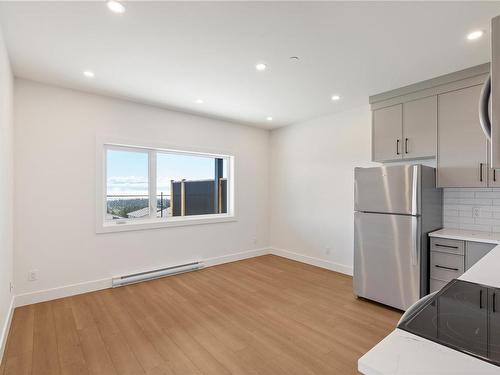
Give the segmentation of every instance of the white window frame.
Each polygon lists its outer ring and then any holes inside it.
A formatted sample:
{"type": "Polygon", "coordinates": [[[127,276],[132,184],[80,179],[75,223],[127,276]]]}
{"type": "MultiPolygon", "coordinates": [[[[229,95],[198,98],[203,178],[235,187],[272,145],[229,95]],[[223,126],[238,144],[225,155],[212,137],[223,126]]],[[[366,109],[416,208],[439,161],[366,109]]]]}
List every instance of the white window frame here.
{"type": "Polygon", "coordinates": [[[103,233],[171,227],[206,224],[236,221],[234,198],[234,156],[226,153],[216,153],[212,151],[196,149],[192,150],[183,147],[181,150],[175,147],[160,145],[154,142],[148,143],[126,142],[122,140],[98,139],[96,149],[97,153],[96,162],[96,233],[103,233]],[[158,152],[172,154],[198,156],[213,158],[221,158],[227,161],[227,178],[228,184],[227,207],[227,213],[221,214],[215,214],[169,217],[168,219],[156,217],[157,193],[157,168],[156,157],[158,152]],[[141,152],[148,153],[148,182],[150,214],[147,218],[115,220],[117,221],[106,220],[107,208],[107,150],[117,150],[141,152]]]}

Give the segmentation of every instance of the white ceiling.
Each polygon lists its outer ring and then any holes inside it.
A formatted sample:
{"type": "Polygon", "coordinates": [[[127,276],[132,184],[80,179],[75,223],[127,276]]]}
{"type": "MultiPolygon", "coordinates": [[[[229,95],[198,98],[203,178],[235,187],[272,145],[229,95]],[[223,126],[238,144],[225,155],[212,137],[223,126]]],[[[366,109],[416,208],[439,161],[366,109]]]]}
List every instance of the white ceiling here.
{"type": "Polygon", "coordinates": [[[126,14],[112,14],[102,2],[0,2],[0,19],[14,71],[17,76],[77,89],[129,98],[139,101],[268,128],[281,126],[366,104],[370,95],[489,61],[489,33],[475,43],[465,40],[466,33],[479,27],[488,32],[490,18],[500,13],[500,2],[184,2],[126,2],[126,14]],[[255,69],[256,62],[265,62],[269,69],[259,74],[255,69]],[[85,78],[81,72],[87,69],[95,71],[95,79],[85,78]],[[333,102],[329,98],[334,94],[341,95],[341,101],[333,102]],[[300,56],[300,62],[290,61],[289,56],[300,56]],[[203,98],[204,104],[195,104],[197,98],[203,98]],[[273,116],[273,123],[265,121],[267,116],[273,116]]]}

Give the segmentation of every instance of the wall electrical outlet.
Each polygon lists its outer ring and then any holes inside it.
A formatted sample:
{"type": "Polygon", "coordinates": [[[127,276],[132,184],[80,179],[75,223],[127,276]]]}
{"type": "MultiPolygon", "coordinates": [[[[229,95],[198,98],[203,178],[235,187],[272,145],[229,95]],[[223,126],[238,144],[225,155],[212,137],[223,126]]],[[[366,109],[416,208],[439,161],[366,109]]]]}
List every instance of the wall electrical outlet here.
{"type": "Polygon", "coordinates": [[[28,275],[28,280],[31,281],[36,281],[38,278],[38,270],[31,270],[28,275]]]}
{"type": "Polygon", "coordinates": [[[476,207],[474,208],[473,209],[473,217],[478,218],[480,215],[480,209],[476,207]]]}

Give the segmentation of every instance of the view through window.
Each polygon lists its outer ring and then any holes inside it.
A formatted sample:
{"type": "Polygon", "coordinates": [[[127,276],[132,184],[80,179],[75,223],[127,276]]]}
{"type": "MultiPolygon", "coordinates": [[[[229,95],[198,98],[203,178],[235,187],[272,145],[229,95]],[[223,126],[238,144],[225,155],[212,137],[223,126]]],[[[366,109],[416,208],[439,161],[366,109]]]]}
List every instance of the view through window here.
{"type": "Polygon", "coordinates": [[[185,216],[228,214],[228,157],[216,157],[204,154],[129,148],[108,146],[106,150],[106,221],[149,219],[167,220],[185,216]]]}

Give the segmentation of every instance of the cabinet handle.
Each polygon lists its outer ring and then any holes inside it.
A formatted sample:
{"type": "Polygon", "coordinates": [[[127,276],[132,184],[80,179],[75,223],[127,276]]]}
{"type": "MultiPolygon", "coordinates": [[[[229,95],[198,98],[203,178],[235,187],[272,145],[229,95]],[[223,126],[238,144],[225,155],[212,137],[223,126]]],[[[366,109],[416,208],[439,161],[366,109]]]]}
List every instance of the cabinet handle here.
{"type": "Polygon", "coordinates": [[[483,180],[483,163],[479,163],[480,173],[480,182],[484,181],[483,180]]]}
{"type": "Polygon", "coordinates": [[[480,300],[479,307],[481,309],[483,308],[482,299],[483,291],[481,288],[480,293],[480,298],[479,296],[480,300]]]}
{"type": "Polygon", "coordinates": [[[397,139],[396,146],[396,154],[399,155],[400,155],[399,149],[399,145],[400,141],[401,140],[397,139]]]}
{"type": "Polygon", "coordinates": [[[408,151],[408,138],[405,138],[405,152],[406,154],[410,153],[408,151]]]}
{"type": "Polygon", "coordinates": [[[448,270],[459,271],[459,269],[458,268],[446,267],[448,266],[435,265],[436,268],[446,269],[448,270]]]}
{"type": "Polygon", "coordinates": [[[433,244],[437,247],[451,248],[458,249],[458,246],[447,245],[439,244],[433,244]]]}
{"type": "Polygon", "coordinates": [[[493,181],[496,182],[496,169],[493,169],[493,181]]]}
{"type": "Polygon", "coordinates": [[[496,311],[496,293],[493,293],[492,300],[492,312],[495,313],[496,311]]]}

